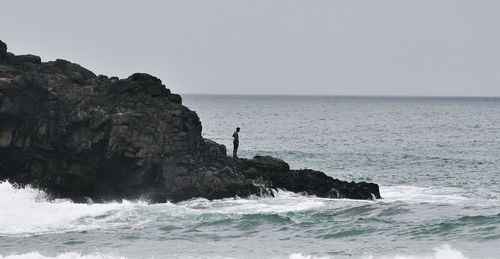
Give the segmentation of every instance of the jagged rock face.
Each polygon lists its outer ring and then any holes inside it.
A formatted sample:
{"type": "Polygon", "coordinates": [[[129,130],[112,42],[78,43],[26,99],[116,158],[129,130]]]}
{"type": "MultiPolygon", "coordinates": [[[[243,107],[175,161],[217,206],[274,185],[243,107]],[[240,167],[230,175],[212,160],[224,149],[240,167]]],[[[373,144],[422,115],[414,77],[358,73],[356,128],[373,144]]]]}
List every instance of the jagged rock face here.
{"type": "Polygon", "coordinates": [[[177,201],[194,197],[219,198],[271,193],[268,188],[280,188],[335,198],[339,197],[365,199],[380,196],[377,185],[361,183],[347,183],[332,179],[322,173],[309,170],[291,171],[287,164],[281,160],[268,157],[257,157],[253,159],[233,159],[226,156],[226,147],[201,137],[201,124],[197,115],[181,104],[181,97],[170,92],[159,79],[147,74],[135,74],[126,79],[111,78],[99,76],[76,64],[63,60],[42,63],[39,57],[31,55],[16,56],[7,52],[7,46],[0,40],[0,179],[6,179],[18,183],[38,186],[57,196],[81,200],[86,196],[98,201],[125,198],[145,198],[154,202],[177,201]]]}

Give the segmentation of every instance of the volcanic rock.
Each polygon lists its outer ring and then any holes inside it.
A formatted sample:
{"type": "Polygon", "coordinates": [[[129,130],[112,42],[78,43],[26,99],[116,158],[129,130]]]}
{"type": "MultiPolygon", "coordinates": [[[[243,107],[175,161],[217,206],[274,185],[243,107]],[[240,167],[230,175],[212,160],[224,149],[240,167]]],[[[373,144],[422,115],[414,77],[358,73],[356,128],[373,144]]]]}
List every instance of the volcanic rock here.
{"type": "Polygon", "coordinates": [[[7,45],[0,41],[0,180],[7,180],[20,185],[28,184],[45,190],[56,197],[63,197],[83,202],[89,197],[95,201],[101,201],[144,198],[152,202],[180,201],[196,197],[214,199],[238,196],[245,197],[252,195],[273,195],[273,189],[282,189],[321,197],[363,199],[380,198],[378,185],[364,182],[356,183],[337,180],[317,171],[309,170],[291,170],[286,162],[276,158],[260,156],[249,159],[232,158],[226,155],[226,147],[201,137],[202,125],[196,113],[183,106],[181,97],[167,89],[160,79],[144,73],[136,73],[125,79],[97,75],[77,64],[62,60],[42,62],[39,57],[31,55],[18,56],[7,52],[7,45]]]}

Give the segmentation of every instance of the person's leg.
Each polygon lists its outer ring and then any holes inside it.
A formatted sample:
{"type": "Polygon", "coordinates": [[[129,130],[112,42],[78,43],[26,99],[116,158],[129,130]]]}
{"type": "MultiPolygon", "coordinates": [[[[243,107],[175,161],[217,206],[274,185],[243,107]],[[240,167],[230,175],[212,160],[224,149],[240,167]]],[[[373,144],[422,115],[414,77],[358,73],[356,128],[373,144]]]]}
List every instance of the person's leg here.
{"type": "Polygon", "coordinates": [[[234,142],[233,143],[233,157],[237,158],[235,157],[237,157],[238,143],[234,142]]]}

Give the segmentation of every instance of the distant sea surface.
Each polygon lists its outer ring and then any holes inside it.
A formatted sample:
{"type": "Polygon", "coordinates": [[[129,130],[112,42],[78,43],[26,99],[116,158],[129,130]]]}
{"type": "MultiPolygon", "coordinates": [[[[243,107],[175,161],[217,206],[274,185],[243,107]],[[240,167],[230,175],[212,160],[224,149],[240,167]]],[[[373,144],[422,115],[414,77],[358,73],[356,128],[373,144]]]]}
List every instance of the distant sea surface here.
{"type": "Polygon", "coordinates": [[[0,258],[368,258],[500,258],[500,98],[366,97],[183,95],[183,103],[198,114],[202,122],[204,137],[226,145],[228,153],[232,153],[232,134],[236,127],[241,127],[239,157],[251,158],[256,155],[271,155],[287,161],[292,168],[309,168],[322,171],[335,178],[350,181],[367,181],[379,183],[382,199],[373,201],[326,199],[279,191],[275,198],[228,199],[211,201],[199,198],[175,204],[149,204],[139,201],[86,205],[63,200],[49,201],[44,193],[33,189],[15,189],[8,182],[0,183],[0,258]]]}

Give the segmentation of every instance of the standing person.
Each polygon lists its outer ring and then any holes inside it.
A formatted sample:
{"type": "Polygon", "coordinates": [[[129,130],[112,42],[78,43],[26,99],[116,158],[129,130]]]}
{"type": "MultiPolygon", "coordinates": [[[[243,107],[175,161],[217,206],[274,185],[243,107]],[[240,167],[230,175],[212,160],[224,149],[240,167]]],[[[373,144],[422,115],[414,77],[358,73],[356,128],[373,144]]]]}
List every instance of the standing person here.
{"type": "Polygon", "coordinates": [[[233,141],[233,157],[237,158],[237,152],[239,144],[239,133],[240,129],[241,128],[237,127],[235,132],[233,133],[232,137],[234,138],[233,141]]]}

